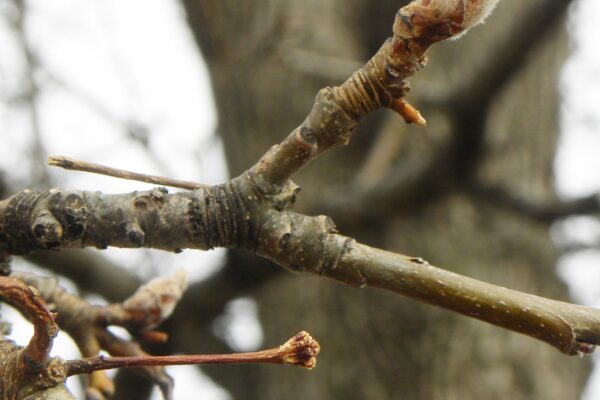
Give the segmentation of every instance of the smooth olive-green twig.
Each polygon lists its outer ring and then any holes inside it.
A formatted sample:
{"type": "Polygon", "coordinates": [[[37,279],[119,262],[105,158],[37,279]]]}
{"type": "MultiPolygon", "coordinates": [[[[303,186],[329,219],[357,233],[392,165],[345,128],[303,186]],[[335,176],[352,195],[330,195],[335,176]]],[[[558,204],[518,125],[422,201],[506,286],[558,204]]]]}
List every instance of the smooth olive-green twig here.
{"type": "MultiPolygon", "coordinates": [[[[429,265],[427,261],[420,258],[409,257],[355,243],[342,257],[338,265],[339,270],[360,271],[359,280],[352,283],[388,290],[477,319],[536,338],[549,344],[568,355],[593,353],[596,345],[600,345],[600,310],[574,304],[548,299],[480,281],[429,265]]],[[[335,278],[338,272],[334,270],[328,274],[335,278]]]]}
{"type": "Polygon", "coordinates": [[[165,186],[193,190],[207,187],[207,185],[195,182],[179,180],[151,175],[133,172],[114,168],[102,165],[77,160],[62,156],[49,156],[47,161],[48,165],[59,167],[69,170],[74,170],[110,176],[122,179],[138,181],[165,186]]]}

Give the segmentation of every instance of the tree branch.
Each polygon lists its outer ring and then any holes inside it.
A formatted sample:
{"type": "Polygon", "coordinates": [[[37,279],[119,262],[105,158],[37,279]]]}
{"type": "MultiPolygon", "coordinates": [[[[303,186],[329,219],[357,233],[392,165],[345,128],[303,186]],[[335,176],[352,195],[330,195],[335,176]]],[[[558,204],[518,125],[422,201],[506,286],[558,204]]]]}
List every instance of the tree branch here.
{"type": "Polygon", "coordinates": [[[143,286],[123,303],[116,303],[103,307],[93,306],[73,295],[66,293],[53,279],[43,278],[24,273],[15,273],[13,277],[0,277],[0,297],[20,310],[34,325],[34,334],[28,346],[22,348],[7,340],[0,340],[0,393],[3,399],[12,400],[20,399],[30,395],[43,396],[55,395],[57,399],[73,399],[64,388],[63,383],[70,375],[89,374],[86,398],[103,399],[111,396],[114,389],[112,383],[101,371],[108,369],[134,367],[138,368],[159,385],[166,400],[171,398],[172,381],[165,373],[163,367],[169,365],[230,364],[263,363],[296,365],[309,369],[316,365],[316,357],[320,350],[319,344],[306,332],[300,332],[284,344],[272,349],[251,353],[220,355],[148,356],[134,340],[128,341],[115,336],[107,330],[108,325],[125,327],[133,336],[147,338],[162,338],[157,333],[150,330],[170,314],[185,289],[185,273],[179,273],[167,278],[158,278],[143,286]],[[59,358],[49,358],[53,338],[58,331],[53,315],[48,309],[42,295],[50,301],[59,314],[58,324],[74,339],[84,356],[96,356],[82,359],[65,361],[59,358]],[[104,349],[115,357],[98,356],[99,349],[104,349]]]}
{"type": "Polygon", "coordinates": [[[452,120],[452,139],[448,144],[437,149],[428,160],[422,154],[417,161],[408,167],[403,163],[392,169],[375,187],[371,183],[369,192],[353,187],[347,189],[353,194],[341,196],[337,194],[326,201],[328,215],[337,216],[336,209],[342,208],[344,217],[350,215],[363,220],[393,213],[397,214],[407,208],[412,210],[415,204],[424,204],[434,199],[438,200],[443,195],[454,189],[460,189],[457,184],[472,179],[481,158],[485,135],[485,125],[487,110],[495,97],[527,61],[531,52],[542,44],[544,37],[556,27],[557,23],[564,14],[571,0],[547,0],[529,6],[512,29],[490,54],[484,65],[477,73],[463,79],[464,83],[448,93],[441,95],[434,95],[435,99],[424,102],[432,106],[442,107],[450,112],[452,120]],[[375,211],[370,205],[374,203],[381,204],[375,211]]]}
{"type": "Polygon", "coordinates": [[[49,165],[63,168],[69,170],[81,171],[110,176],[122,179],[132,180],[171,187],[193,190],[208,186],[197,182],[184,181],[123,170],[92,163],[80,161],[70,158],[59,156],[51,156],[47,159],[49,165]]]}
{"type": "MultiPolygon", "coordinates": [[[[134,339],[130,341],[118,338],[108,331],[108,325],[119,326],[128,330],[134,338],[147,338],[156,337],[152,329],[170,314],[186,287],[185,276],[180,273],[167,277],[158,278],[142,286],[137,292],[121,303],[114,303],[107,306],[94,306],[74,295],[68,293],[51,278],[44,278],[29,274],[16,272],[12,275],[38,290],[46,301],[53,304],[58,316],[57,321],[62,330],[69,334],[77,345],[83,357],[97,357],[102,349],[116,356],[146,357],[145,353],[134,339]]],[[[86,393],[96,399],[101,399],[112,396],[114,389],[112,381],[101,372],[93,372],[87,380],[86,393]]],[[[160,387],[168,399],[172,388],[172,381],[162,368],[147,367],[139,370],[160,387]]]]}
{"type": "Polygon", "coordinates": [[[176,251],[182,248],[209,249],[217,246],[241,248],[272,260],[289,270],[319,274],[356,287],[371,286],[395,292],[543,340],[566,354],[589,353],[600,341],[600,312],[584,307],[546,299],[487,284],[430,266],[424,260],[370,248],[337,233],[331,220],[325,216],[311,217],[286,211],[294,202],[299,189],[289,178],[323,151],[347,142],[359,119],[382,106],[395,110],[412,122],[419,122],[403,100],[408,87],[403,80],[423,66],[426,51],[433,43],[461,33],[480,20],[496,2],[473,2],[416,1],[401,9],[394,24],[394,34],[365,66],[339,87],[323,89],[318,95],[312,110],[303,124],[261,158],[255,166],[226,184],[198,189],[192,192],[170,194],[161,188],[146,192],[116,195],[56,189],[42,192],[24,191],[0,203],[0,253],[19,254],[42,248],[66,248],[92,246],[147,247],[176,251]]]}
{"type": "Polygon", "coordinates": [[[0,276],[0,297],[6,302],[14,306],[33,324],[34,332],[27,346],[22,347],[0,336],[0,393],[3,399],[10,400],[20,399],[41,391],[57,399],[72,400],[72,396],[64,387],[63,383],[66,378],[66,370],[59,359],[49,357],[54,338],[59,331],[52,314],[38,291],[18,279],[11,277],[0,276]]]}
{"type": "Polygon", "coordinates": [[[32,323],[34,328],[34,333],[28,344],[24,349],[24,360],[25,368],[30,372],[35,372],[41,368],[48,359],[52,346],[53,340],[58,332],[58,328],[54,320],[54,317],[37,291],[28,286],[20,280],[12,277],[0,277],[0,296],[3,300],[19,309],[32,323]]]}

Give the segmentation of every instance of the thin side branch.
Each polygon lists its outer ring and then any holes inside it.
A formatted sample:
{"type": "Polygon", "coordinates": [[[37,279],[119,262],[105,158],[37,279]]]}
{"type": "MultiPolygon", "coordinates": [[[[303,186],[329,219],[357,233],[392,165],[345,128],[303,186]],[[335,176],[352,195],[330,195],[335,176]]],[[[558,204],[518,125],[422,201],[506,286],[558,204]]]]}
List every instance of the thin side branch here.
{"type": "Polygon", "coordinates": [[[319,344],[307,332],[301,331],[282,345],[272,349],[255,352],[243,353],[208,355],[186,355],[164,356],[120,357],[98,357],[79,360],[66,361],[68,377],[79,374],[88,374],[95,371],[120,368],[179,365],[201,365],[218,364],[222,365],[241,364],[287,364],[299,366],[308,369],[313,369],[316,365],[316,357],[320,350],[319,344]]]}
{"type": "Polygon", "coordinates": [[[122,179],[138,181],[170,187],[180,188],[190,190],[194,190],[207,187],[207,185],[195,182],[179,180],[151,175],[127,171],[106,166],[77,160],[62,156],[48,156],[48,165],[59,167],[69,170],[81,171],[110,176],[122,179]]]}
{"type": "MultiPolygon", "coordinates": [[[[141,337],[155,341],[167,339],[164,334],[151,330],[169,316],[187,286],[185,274],[180,272],[167,277],[159,277],[144,285],[123,303],[116,303],[105,306],[94,306],[75,295],[68,293],[52,278],[46,278],[26,273],[16,272],[13,275],[38,290],[47,301],[53,304],[58,315],[58,323],[62,330],[70,335],[78,347],[83,357],[90,358],[97,357],[102,349],[117,357],[146,357],[147,355],[136,341],[141,337]],[[128,340],[118,338],[108,331],[108,325],[125,327],[134,339],[128,340]]],[[[111,398],[115,390],[113,382],[101,371],[91,373],[86,382],[86,393],[94,399],[111,398]]],[[[160,387],[168,399],[172,389],[172,380],[161,367],[145,367],[138,370],[160,387]]]]}

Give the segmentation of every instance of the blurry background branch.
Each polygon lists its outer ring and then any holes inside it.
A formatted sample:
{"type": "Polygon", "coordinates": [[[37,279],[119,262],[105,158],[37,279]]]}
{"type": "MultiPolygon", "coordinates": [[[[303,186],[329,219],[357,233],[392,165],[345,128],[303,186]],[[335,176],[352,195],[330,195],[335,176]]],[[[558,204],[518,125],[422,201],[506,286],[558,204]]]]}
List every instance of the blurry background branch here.
{"type": "Polygon", "coordinates": [[[31,186],[42,187],[51,187],[51,182],[47,170],[44,164],[39,162],[40,157],[45,158],[47,154],[44,147],[43,136],[38,107],[39,103],[40,87],[38,82],[40,75],[38,60],[30,43],[27,32],[25,28],[28,21],[27,3],[23,0],[11,0],[14,7],[14,12],[11,22],[15,37],[22,53],[23,73],[22,79],[21,92],[18,98],[25,104],[29,118],[29,122],[32,138],[30,145],[30,151],[29,158],[31,162],[32,170],[32,177],[31,186]]]}

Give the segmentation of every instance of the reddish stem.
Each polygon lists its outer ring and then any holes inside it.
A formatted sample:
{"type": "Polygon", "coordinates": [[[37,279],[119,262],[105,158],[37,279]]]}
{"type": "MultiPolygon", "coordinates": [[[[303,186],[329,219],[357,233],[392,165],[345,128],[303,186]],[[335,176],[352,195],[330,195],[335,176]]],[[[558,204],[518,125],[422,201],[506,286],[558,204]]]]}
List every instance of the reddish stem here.
{"type": "Polygon", "coordinates": [[[52,348],[53,339],[58,332],[58,328],[55,322],[54,317],[47,307],[46,303],[37,291],[20,280],[15,278],[10,277],[0,276],[0,297],[15,307],[25,316],[31,321],[34,327],[34,333],[24,352],[25,367],[31,371],[45,364],[52,348]]]}
{"type": "Polygon", "coordinates": [[[320,350],[319,344],[306,332],[302,331],[293,337],[284,344],[275,348],[256,352],[209,355],[189,355],[155,356],[109,357],[103,356],[78,360],[71,360],[66,362],[67,376],[91,373],[95,371],[119,368],[177,365],[196,365],[219,364],[223,365],[238,364],[255,364],[259,363],[276,364],[289,364],[301,366],[311,370],[316,364],[316,356],[320,350]]]}

